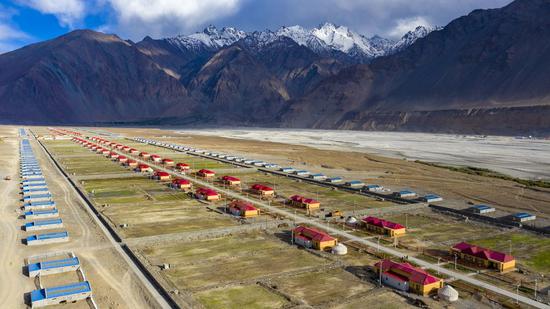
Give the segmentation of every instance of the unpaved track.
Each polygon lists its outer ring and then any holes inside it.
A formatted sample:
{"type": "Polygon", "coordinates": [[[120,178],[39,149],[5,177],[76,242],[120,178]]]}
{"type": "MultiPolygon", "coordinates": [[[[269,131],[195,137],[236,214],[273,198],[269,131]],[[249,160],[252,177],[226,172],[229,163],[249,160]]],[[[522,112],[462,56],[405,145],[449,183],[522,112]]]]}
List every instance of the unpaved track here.
{"type": "Polygon", "coordinates": [[[22,245],[19,238],[20,222],[18,222],[18,216],[17,207],[19,203],[18,184],[17,176],[18,172],[17,168],[18,162],[18,148],[17,131],[14,127],[9,131],[4,128],[2,132],[4,136],[9,134],[9,138],[4,139],[4,143],[0,143],[0,175],[1,179],[0,192],[0,308],[21,308],[23,305],[23,294],[33,287],[32,282],[22,274],[21,267],[24,256],[22,250],[22,245]],[[6,175],[10,175],[13,180],[9,181],[2,180],[6,175]]]}
{"type": "MultiPolygon", "coordinates": [[[[31,234],[20,229],[25,221],[20,219],[20,202],[18,170],[19,158],[18,150],[19,141],[17,128],[0,127],[0,134],[3,138],[0,144],[0,309],[9,309],[28,308],[24,301],[24,295],[36,288],[36,281],[23,274],[24,259],[32,255],[65,250],[73,251],[81,259],[82,267],[87,278],[91,282],[95,300],[100,308],[122,309],[127,308],[160,308],[127,265],[87,212],[84,203],[78,200],[76,191],[67,183],[38,144],[30,137],[31,144],[43,171],[58,207],[66,229],[70,236],[70,242],[30,247],[21,243],[21,239],[31,234]],[[9,174],[13,179],[9,182],[2,179],[9,174]]],[[[51,308],[89,308],[85,301],[76,303],[53,306],[51,308]]]]}

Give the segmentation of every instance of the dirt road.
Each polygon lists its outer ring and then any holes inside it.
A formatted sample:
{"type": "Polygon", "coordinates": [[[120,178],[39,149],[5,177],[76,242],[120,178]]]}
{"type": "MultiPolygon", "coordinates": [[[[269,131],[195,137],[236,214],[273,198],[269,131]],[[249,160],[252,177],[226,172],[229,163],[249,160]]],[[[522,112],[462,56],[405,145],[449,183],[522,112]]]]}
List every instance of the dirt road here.
{"type": "MultiPolygon", "coordinates": [[[[77,193],[68,184],[35,141],[30,139],[35,154],[40,164],[64,224],[64,228],[69,232],[70,242],[38,246],[27,247],[20,241],[34,232],[25,232],[21,228],[25,221],[19,218],[21,205],[19,191],[18,166],[19,159],[18,148],[19,141],[17,127],[0,127],[0,134],[3,138],[0,144],[0,176],[11,175],[12,181],[1,180],[0,193],[0,273],[2,278],[0,282],[0,308],[28,308],[24,301],[24,294],[36,289],[34,280],[26,276],[23,271],[25,258],[32,255],[65,250],[73,251],[81,260],[82,268],[93,289],[93,297],[100,308],[158,308],[158,305],[131,271],[126,263],[103,234],[95,222],[86,211],[85,206],[78,198],[77,193]]],[[[58,306],[65,308],[88,308],[85,302],[58,306]]],[[[64,275],[51,275],[61,277],[64,275]]]]}

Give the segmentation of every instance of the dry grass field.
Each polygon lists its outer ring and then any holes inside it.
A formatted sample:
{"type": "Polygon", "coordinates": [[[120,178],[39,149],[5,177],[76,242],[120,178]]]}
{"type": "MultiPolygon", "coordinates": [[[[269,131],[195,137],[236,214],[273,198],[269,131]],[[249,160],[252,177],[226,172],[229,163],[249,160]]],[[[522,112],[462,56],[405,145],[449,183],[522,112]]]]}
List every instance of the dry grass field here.
{"type": "Polygon", "coordinates": [[[243,308],[258,309],[270,308],[269,309],[283,308],[290,303],[283,297],[271,292],[265,288],[255,284],[245,285],[231,286],[224,288],[212,289],[199,292],[194,295],[203,306],[208,309],[241,309],[243,308]]]}

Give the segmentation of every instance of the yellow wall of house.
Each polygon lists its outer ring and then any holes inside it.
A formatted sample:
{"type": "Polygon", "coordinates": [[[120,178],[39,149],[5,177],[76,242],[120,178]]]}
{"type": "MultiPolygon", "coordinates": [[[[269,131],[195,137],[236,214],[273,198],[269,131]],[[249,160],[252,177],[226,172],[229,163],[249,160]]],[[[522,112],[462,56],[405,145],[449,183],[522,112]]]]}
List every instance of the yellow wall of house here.
{"type": "Polygon", "coordinates": [[[316,209],[318,209],[320,207],[320,203],[315,203],[313,204],[302,204],[305,206],[303,207],[309,210],[316,209]]]}
{"type": "Polygon", "coordinates": [[[402,228],[402,229],[391,230],[393,231],[393,235],[391,236],[398,237],[406,234],[406,229],[402,228]]]}
{"type": "Polygon", "coordinates": [[[244,212],[244,217],[251,217],[258,216],[259,214],[259,210],[249,210],[244,212]]]}
{"type": "Polygon", "coordinates": [[[515,266],[515,260],[514,260],[507,262],[502,263],[497,261],[491,261],[462,253],[460,251],[456,251],[452,249],[451,250],[451,254],[453,254],[457,253],[460,258],[465,260],[487,268],[489,268],[491,264],[491,262],[496,263],[496,269],[502,272],[503,271],[509,270],[514,268],[515,266]]]}
{"type": "Polygon", "coordinates": [[[314,247],[319,250],[323,250],[328,247],[332,247],[336,246],[336,240],[332,240],[330,241],[314,242],[314,247]]]}
{"type": "Polygon", "coordinates": [[[406,233],[406,229],[398,229],[396,230],[383,228],[375,225],[367,224],[365,222],[365,227],[369,230],[373,231],[377,233],[387,235],[391,237],[396,237],[404,235],[406,233]]]}
{"type": "Polygon", "coordinates": [[[513,260],[508,262],[502,263],[501,262],[500,269],[498,270],[503,271],[509,270],[515,268],[515,260],[513,260]]]}
{"type": "Polygon", "coordinates": [[[423,285],[421,290],[421,294],[425,296],[430,294],[433,291],[438,289],[442,287],[442,280],[438,281],[431,284],[423,285]]]}

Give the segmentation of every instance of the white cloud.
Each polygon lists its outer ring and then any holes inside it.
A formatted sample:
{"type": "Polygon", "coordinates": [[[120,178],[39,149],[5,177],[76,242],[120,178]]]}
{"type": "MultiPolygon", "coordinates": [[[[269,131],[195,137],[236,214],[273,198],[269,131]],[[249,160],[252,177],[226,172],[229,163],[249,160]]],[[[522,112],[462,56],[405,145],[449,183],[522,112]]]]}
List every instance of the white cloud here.
{"type": "Polygon", "coordinates": [[[13,50],[28,42],[32,37],[28,34],[18,29],[12,25],[11,20],[12,15],[16,14],[16,11],[4,7],[0,5],[0,54],[13,50]]]}
{"type": "Polygon", "coordinates": [[[51,14],[56,16],[61,26],[73,28],[75,24],[81,21],[84,17],[86,13],[86,6],[84,0],[18,0],[21,4],[32,8],[44,14],[51,14]]]}
{"type": "Polygon", "coordinates": [[[118,18],[114,27],[109,27],[134,38],[138,38],[147,35],[157,36],[161,35],[174,34],[182,31],[186,31],[204,23],[216,20],[216,19],[234,14],[238,11],[243,0],[108,0],[118,18]]]}
{"type": "Polygon", "coordinates": [[[402,36],[407,32],[412,30],[419,26],[430,27],[434,26],[424,17],[420,16],[416,16],[414,17],[398,19],[395,23],[395,25],[388,33],[388,35],[394,38],[398,38],[402,36]]]}

